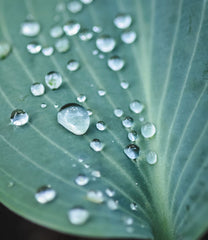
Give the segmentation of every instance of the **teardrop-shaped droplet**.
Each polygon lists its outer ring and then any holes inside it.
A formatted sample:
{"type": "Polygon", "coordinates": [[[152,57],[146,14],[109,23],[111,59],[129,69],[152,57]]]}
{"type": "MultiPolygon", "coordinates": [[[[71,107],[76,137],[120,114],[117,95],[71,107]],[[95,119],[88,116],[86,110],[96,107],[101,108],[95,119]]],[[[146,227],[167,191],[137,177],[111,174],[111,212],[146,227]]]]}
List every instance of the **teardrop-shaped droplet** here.
{"type": "Polygon", "coordinates": [[[133,126],[134,122],[133,118],[132,118],[128,116],[126,117],[122,120],[122,122],[123,126],[127,128],[131,128],[133,126]]]}
{"type": "Polygon", "coordinates": [[[10,119],[12,125],[18,126],[22,126],[28,123],[29,119],[29,115],[24,111],[20,109],[18,109],[14,110],[11,114],[10,119]]]}
{"type": "Polygon", "coordinates": [[[104,197],[102,192],[98,190],[97,191],[91,190],[87,192],[87,197],[86,195],[87,200],[92,202],[100,204],[100,203],[104,202],[104,197]]]}
{"type": "Polygon", "coordinates": [[[33,20],[28,20],[24,21],[21,25],[21,32],[24,36],[33,37],[38,35],[40,31],[40,24],[37,22],[33,20]]]}
{"type": "Polygon", "coordinates": [[[118,71],[122,69],[124,67],[125,63],[125,61],[121,58],[118,56],[113,56],[109,58],[108,61],[108,65],[110,69],[114,71],[118,71]]]}
{"type": "Polygon", "coordinates": [[[131,160],[135,160],[139,155],[140,150],[138,146],[134,144],[132,144],[128,145],[128,146],[124,148],[124,152],[128,158],[133,159],[131,160]]]}
{"type": "Polygon", "coordinates": [[[123,114],[123,110],[118,108],[114,110],[114,115],[117,117],[121,117],[123,114]]]}
{"type": "Polygon", "coordinates": [[[66,23],[65,24],[63,27],[63,29],[66,35],[71,36],[75,35],[79,32],[80,28],[81,27],[79,23],[73,20],[69,21],[66,23]]]}
{"type": "Polygon", "coordinates": [[[56,50],[60,53],[64,53],[68,51],[70,48],[70,44],[69,40],[65,37],[62,38],[57,40],[55,44],[55,46],[56,50]]]}
{"type": "Polygon", "coordinates": [[[129,83],[125,81],[122,81],[120,84],[120,86],[124,89],[128,89],[129,85],[129,83]]]}
{"type": "Polygon", "coordinates": [[[106,124],[102,121],[98,121],[96,124],[96,128],[100,131],[104,131],[106,128],[106,124]]]}
{"type": "Polygon", "coordinates": [[[118,208],[118,201],[111,199],[110,198],[107,202],[107,205],[110,210],[117,210],[118,208]]]}
{"type": "Polygon", "coordinates": [[[85,175],[84,174],[80,174],[76,177],[75,182],[76,184],[80,186],[84,186],[85,185],[89,182],[89,178],[85,175]]]}
{"type": "Polygon", "coordinates": [[[157,154],[153,151],[149,151],[146,155],[146,160],[148,163],[152,165],[156,163],[157,161],[157,154]]]}
{"type": "Polygon", "coordinates": [[[56,195],[56,191],[53,189],[52,189],[50,185],[46,185],[44,186],[40,186],[42,187],[38,188],[35,194],[35,199],[36,199],[38,203],[42,204],[46,204],[46,203],[50,202],[55,199],[56,195]]]}
{"type": "Polygon", "coordinates": [[[81,11],[83,7],[82,3],[76,0],[71,0],[73,1],[70,1],[67,5],[68,10],[73,13],[77,13],[81,11]]]}
{"type": "Polygon", "coordinates": [[[71,132],[76,135],[82,135],[86,133],[90,125],[90,118],[86,109],[78,104],[74,103],[70,103],[65,105],[60,109],[60,110],[57,115],[57,119],[58,123],[71,132]]]}
{"type": "Polygon", "coordinates": [[[142,112],[144,108],[144,106],[139,100],[135,100],[131,102],[129,106],[131,111],[138,114],[142,112]]]}
{"type": "Polygon", "coordinates": [[[11,45],[9,43],[5,42],[0,42],[0,59],[2,59],[6,58],[9,54],[11,50],[11,45]]]}
{"type": "Polygon", "coordinates": [[[138,136],[137,132],[134,130],[132,132],[131,130],[128,134],[128,138],[129,140],[134,142],[135,141],[137,140],[138,136]]]}
{"type": "Polygon", "coordinates": [[[32,54],[37,54],[41,51],[42,47],[39,43],[35,42],[30,42],[32,43],[27,44],[27,51],[32,54]]]}
{"type": "Polygon", "coordinates": [[[132,17],[128,14],[120,13],[122,14],[119,14],[115,17],[113,23],[114,21],[115,26],[120,29],[125,29],[129,27],[131,25],[132,21],[132,17]]]}
{"type": "Polygon", "coordinates": [[[87,97],[83,94],[81,94],[77,97],[77,101],[81,103],[86,101],[87,97]]]}
{"type": "Polygon", "coordinates": [[[57,25],[53,26],[50,30],[50,36],[53,38],[58,38],[62,36],[63,34],[63,29],[60,25],[57,25]]]}
{"type": "Polygon", "coordinates": [[[137,37],[136,32],[131,30],[128,30],[124,31],[121,35],[121,40],[126,44],[132,44],[134,41],[135,43],[135,41],[137,37]]]}
{"type": "Polygon", "coordinates": [[[53,54],[54,50],[55,49],[51,46],[46,47],[42,48],[42,52],[44,56],[51,56],[53,54]]]}
{"type": "Polygon", "coordinates": [[[93,36],[93,32],[88,29],[81,29],[79,33],[79,38],[83,41],[87,41],[91,40],[93,36]]]}
{"type": "Polygon", "coordinates": [[[80,65],[78,61],[71,59],[73,60],[69,60],[67,64],[67,69],[72,72],[77,71],[79,69],[80,65]]]}
{"type": "Polygon", "coordinates": [[[81,225],[85,224],[88,219],[89,219],[90,215],[89,213],[85,208],[77,206],[73,208],[68,211],[68,218],[70,222],[74,225],[81,225]]]}
{"type": "Polygon", "coordinates": [[[93,139],[90,143],[90,147],[95,151],[97,152],[102,151],[102,150],[104,146],[104,144],[98,139],[93,139]]]}
{"type": "Polygon", "coordinates": [[[33,85],[32,83],[30,90],[31,88],[31,93],[35,96],[40,96],[44,94],[45,92],[45,88],[43,84],[41,83],[34,83],[33,85]]]}
{"type": "Polygon", "coordinates": [[[156,133],[156,128],[154,124],[149,122],[145,123],[141,128],[141,132],[144,138],[149,138],[153,137],[156,133]]]}
{"type": "Polygon", "coordinates": [[[115,48],[116,44],[116,43],[115,39],[108,35],[103,35],[99,37],[98,37],[96,41],[96,45],[99,50],[105,53],[110,52],[115,48]]]}

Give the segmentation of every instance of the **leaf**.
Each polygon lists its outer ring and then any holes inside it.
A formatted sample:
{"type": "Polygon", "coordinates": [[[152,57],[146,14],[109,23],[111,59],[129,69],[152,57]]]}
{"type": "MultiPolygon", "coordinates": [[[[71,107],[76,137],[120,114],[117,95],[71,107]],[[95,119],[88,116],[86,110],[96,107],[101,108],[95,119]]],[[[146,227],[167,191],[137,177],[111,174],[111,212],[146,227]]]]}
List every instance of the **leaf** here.
{"type": "Polygon", "coordinates": [[[0,91],[1,95],[0,142],[1,155],[0,168],[0,198],[3,204],[22,216],[42,225],[64,232],[87,236],[106,237],[127,237],[151,239],[197,239],[208,229],[208,205],[207,172],[208,168],[207,131],[208,105],[207,78],[208,49],[207,40],[207,26],[208,22],[207,1],[182,0],[172,1],[159,0],[145,1],[122,0],[114,1],[95,1],[76,15],[71,14],[66,10],[56,14],[55,8],[57,4],[56,0],[34,1],[11,1],[0,0],[0,8],[1,40],[9,42],[12,46],[12,53],[0,62],[0,91]],[[55,23],[54,16],[62,25],[69,19],[76,19],[85,27],[90,28],[95,25],[101,26],[104,32],[116,37],[118,44],[113,53],[106,54],[103,60],[92,54],[95,47],[95,38],[88,42],[83,42],[76,36],[70,37],[71,49],[67,54],[56,53],[48,58],[42,55],[32,56],[26,50],[26,44],[33,40],[20,35],[20,25],[29,14],[41,23],[41,34],[34,39],[44,45],[55,44],[49,35],[49,30],[55,23]],[[56,120],[57,111],[54,104],[61,106],[67,103],[76,102],[76,98],[81,92],[87,95],[87,101],[82,105],[93,110],[90,129],[84,136],[75,136],[59,125],[56,120]],[[141,150],[141,156],[136,165],[126,157],[122,150],[129,144],[126,130],[119,119],[114,116],[113,112],[116,107],[122,108],[125,114],[133,117],[135,122],[134,129],[140,132],[141,124],[140,117],[155,124],[157,129],[156,136],[149,140],[140,137],[137,143],[141,150]],[[64,85],[56,91],[47,90],[43,97],[33,97],[28,90],[33,82],[44,82],[44,75],[51,71],[58,71],[64,78],[64,85]],[[137,41],[129,46],[120,41],[121,30],[116,29],[112,22],[118,12],[126,12],[131,14],[133,18],[132,29],[137,32],[137,41]],[[103,191],[110,186],[116,193],[114,199],[119,201],[118,210],[113,211],[108,208],[106,203],[96,204],[86,200],[86,194],[90,189],[103,191]],[[67,219],[67,210],[78,205],[85,207],[91,214],[89,221],[82,226],[74,226],[67,219]],[[37,189],[44,184],[50,184],[57,192],[58,196],[53,202],[43,205],[36,202],[34,195],[37,189]],[[9,124],[10,113],[16,108],[26,110],[30,116],[30,122],[23,127],[15,127],[9,124]],[[127,65],[121,72],[113,72],[107,66],[107,58],[113,55],[118,55],[125,59],[127,65]],[[146,105],[144,112],[139,116],[129,111],[129,103],[136,98],[146,105]],[[73,180],[81,173],[87,174],[91,179],[89,184],[83,187],[76,185],[73,180]],[[81,65],[80,71],[70,73],[66,68],[66,64],[69,59],[77,59],[81,65]],[[105,145],[103,151],[95,152],[88,146],[93,138],[99,138],[105,145]],[[154,165],[148,164],[145,159],[145,153],[150,150],[156,151],[159,161],[154,165]],[[101,119],[108,125],[105,132],[96,131],[95,123],[101,119]],[[92,170],[99,170],[102,176],[93,181],[91,175],[92,170]],[[130,87],[125,90],[120,87],[121,80],[130,82],[130,87]],[[96,93],[100,88],[107,91],[106,96],[101,97],[96,93]],[[125,217],[131,217],[134,223],[128,226],[124,222],[125,217]],[[130,203],[137,203],[137,211],[131,211],[130,203]],[[46,103],[48,108],[40,109],[41,103],[46,103]],[[85,160],[82,162],[78,161],[79,157],[85,160]]]}

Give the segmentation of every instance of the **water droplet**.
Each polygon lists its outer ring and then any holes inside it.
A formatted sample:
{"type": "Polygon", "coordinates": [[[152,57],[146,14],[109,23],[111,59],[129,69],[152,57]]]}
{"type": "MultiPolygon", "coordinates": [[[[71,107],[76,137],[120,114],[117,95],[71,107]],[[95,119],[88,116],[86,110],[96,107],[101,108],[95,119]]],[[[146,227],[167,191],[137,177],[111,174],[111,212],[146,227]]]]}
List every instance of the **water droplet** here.
{"type": "Polygon", "coordinates": [[[140,117],[139,120],[141,122],[145,121],[144,120],[144,117],[140,117]]]}
{"type": "Polygon", "coordinates": [[[106,91],[101,89],[99,90],[98,91],[98,95],[101,96],[105,96],[106,95],[106,91]]]}
{"type": "Polygon", "coordinates": [[[70,1],[67,5],[68,10],[73,13],[77,13],[81,11],[83,7],[81,2],[74,0],[72,1],[70,1]]]}
{"type": "Polygon", "coordinates": [[[79,62],[75,60],[71,59],[73,60],[69,60],[67,64],[67,69],[72,72],[78,70],[80,66],[79,62]]]}
{"type": "Polygon", "coordinates": [[[90,166],[89,164],[84,164],[84,166],[87,170],[90,166]]]}
{"type": "Polygon", "coordinates": [[[120,84],[120,86],[124,89],[128,89],[129,85],[129,83],[125,81],[122,81],[120,84]]]}
{"type": "Polygon", "coordinates": [[[51,56],[53,54],[54,50],[55,49],[51,46],[46,47],[42,48],[42,52],[44,56],[51,56]]]}
{"type": "Polygon", "coordinates": [[[93,113],[91,109],[87,109],[88,114],[90,117],[93,113]]]}
{"type": "Polygon", "coordinates": [[[105,191],[105,193],[106,193],[108,197],[113,197],[115,195],[115,191],[113,189],[109,188],[108,187],[105,191]]]}
{"type": "Polygon", "coordinates": [[[29,115],[24,111],[20,109],[18,109],[14,110],[11,114],[10,119],[12,125],[18,126],[22,126],[28,123],[29,119],[29,115]]]}
{"type": "Polygon", "coordinates": [[[124,219],[124,224],[128,225],[132,225],[134,221],[133,220],[131,217],[124,217],[123,221],[124,219]]]}
{"type": "Polygon", "coordinates": [[[0,42],[0,59],[2,59],[6,58],[9,54],[11,50],[11,45],[9,43],[5,42],[0,42]]]}
{"type": "Polygon", "coordinates": [[[84,4],[89,4],[93,2],[93,0],[82,0],[80,1],[84,4]]]}
{"type": "Polygon", "coordinates": [[[81,27],[79,23],[73,20],[69,21],[63,26],[63,29],[66,35],[71,36],[75,35],[79,32],[80,28],[81,27]]]}
{"type": "Polygon", "coordinates": [[[92,51],[93,56],[94,55],[96,55],[100,52],[96,49],[92,51]]]}
{"type": "Polygon", "coordinates": [[[137,114],[142,112],[144,108],[144,106],[140,101],[136,100],[135,100],[131,102],[129,106],[131,111],[135,113],[137,113],[137,114]]]}
{"type": "Polygon", "coordinates": [[[100,178],[101,176],[101,175],[100,171],[94,170],[91,172],[91,175],[97,178],[100,178]]]}
{"type": "Polygon", "coordinates": [[[104,144],[98,139],[93,139],[90,143],[90,147],[95,151],[97,152],[102,151],[102,150],[104,146],[104,144]]]}
{"type": "Polygon", "coordinates": [[[104,59],[105,56],[104,55],[100,53],[99,56],[98,54],[99,59],[104,59]]]}
{"type": "Polygon", "coordinates": [[[137,132],[133,130],[134,131],[129,132],[128,134],[128,138],[129,140],[134,142],[135,141],[137,140],[138,136],[137,132]]]}
{"type": "Polygon", "coordinates": [[[9,189],[10,188],[14,186],[15,185],[14,182],[10,181],[8,184],[9,189]]]}
{"type": "Polygon", "coordinates": [[[77,101],[81,103],[86,101],[87,97],[83,94],[81,94],[77,97],[77,101]]]}
{"type": "Polygon", "coordinates": [[[128,158],[133,159],[131,160],[135,160],[139,155],[140,150],[138,146],[134,144],[132,144],[128,145],[128,146],[124,148],[124,152],[128,158]]]}
{"type": "Polygon", "coordinates": [[[117,117],[121,117],[123,114],[123,110],[118,108],[114,110],[114,115],[117,117]]]}
{"type": "Polygon", "coordinates": [[[151,151],[147,153],[146,157],[146,161],[150,164],[152,165],[156,163],[157,161],[157,154],[153,151],[151,151]]]}
{"type": "Polygon", "coordinates": [[[40,105],[42,109],[46,108],[47,106],[47,104],[43,103],[40,105]]]}
{"type": "Polygon", "coordinates": [[[46,186],[42,186],[39,188],[38,189],[35,194],[35,199],[41,204],[45,204],[49,202],[50,202],[55,199],[56,195],[56,191],[53,189],[52,189],[50,185],[44,185],[46,186]]]}
{"type": "Polygon", "coordinates": [[[97,129],[101,131],[104,131],[106,128],[106,124],[102,121],[98,121],[96,124],[97,129]]]}
{"type": "Polygon", "coordinates": [[[32,83],[30,90],[31,88],[31,93],[35,96],[40,96],[44,94],[45,92],[45,88],[43,84],[41,83],[34,83],[33,85],[32,83]]]}
{"type": "Polygon", "coordinates": [[[114,19],[114,21],[113,21],[115,26],[120,29],[124,29],[128,28],[131,25],[132,21],[132,17],[128,14],[120,13],[122,14],[118,14],[114,19]]]}
{"type": "Polygon", "coordinates": [[[136,203],[132,202],[131,204],[130,202],[130,206],[131,210],[136,211],[138,207],[136,203]]]}
{"type": "Polygon", "coordinates": [[[35,42],[30,42],[32,43],[27,44],[27,51],[32,54],[36,54],[40,52],[42,48],[42,47],[39,43],[35,42]]]}
{"type": "Polygon", "coordinates": [[[64,53],[68,51],[70,49],[70,45],[69,40],[65,37],[64,37],[60,39],[55,42],[55,46],[56,50],[60,53],[64,53]]]}
{"type": "Polygon", "coordinates": [[[65,105],[60,109],[60,110],[57,115],[57,119],[58,123],[68,130],[76,135],[82,135],[86,133],[90,125],[90,118],[86,109],[83,107],[75,103],[70,103],[65,105]]]}
{"type": "Polygon", "coordinates": [[[85,223],[89,219],[90,215],[88,211],[82,207],[81,207],[78,206],[73,208],[68,211],[68,218],[71,223],[75,225],[81,225],[85,223]]]}
{"type": "Polygon", "coordinates": [[[114,199],[110,199],[107,201],[107,205],[109,209],[113,210],[117,210],[118,208],[118,201],[112,200],[114,199]]]}
{"type": "Polygon", "coordinates": [[[98,37],[96,41],[96,45],[99,50],[105,53],[110,52],[115,48],[116,44],[116,43],[115,39],[108,35],[103,35],[99,37],[98,37]]]}
{"type": "Polygon", "coordinates": [[[129,233],[133,233],[134,232],[134,228],[130,226],[128,226],[127,228],[126,226],[126,231],[129,233]]]}
{"type": "Polygon", "coordinates": [[[92,32],[88,29],[81,29],[79,33],[79,38],[83,41],[87,41],[91,40],[93,36],[93,32],[92,32]]]}
{"type": "Polygon", "coordinates": [[[63,34],[63,29],[60,25],[57,25],[53,26],[50,30],[50,36],[53,38],[58,38],[62,36],[63,34]]]}
{"type": "Polygon", "coordinates": [[[123,126],[127,128],[131,128],[133,126],[134,122],[133,118],[132,118],[128,116],[126,117],[122,120],[122,122],[123,126]]]}
{"type": "Polygon", "coordinates": [[[134,41],[135,43],[135,41],[137,37],[136,32],[131,30],[126,30],[128,31],[124,31],[121,35],[121,39],[124,43],[128,44],[132,44],[134,41]]]}
{"type": "Polygon", "coordinates": [[[37,22],[33,20],[28,20],[24,21],[21,25],[21,34],[25,35],[23,36],[33,37],[38,35],[40,31],[40,24],[37,22]]]}
{"type": "Polygon", "coordinates": [[[94,25],[96,26],[93,26],[92,30],[94,31],[92,32],[99,33],[103,31],[101,30],[103,30],[101,26],[94,25]]]}
{"type": "Polygon", "coordinates": [[[56,6],[56,11],[59,12],[63,12],[65,9],[65,3],[63,2],[59,2],[56,6]]]}
{"type": "Polygon", "coordinates": [[[49,72],[45,77],[45,81],[48,87],[53,90],[57,89],[61,86],[62,82],[62,75],[61,77],[60,73],[53,71],[49,72]]]}
{"type": "Polygon", "coordinates": [[[114,71],[118,71],[122,69],[124,67],[125,63],[125,61],[118,56],[113,56],[109,58],[108,61],[108,65],[110,69],[114,71]]]}
{"type": "Polygon", "coordinates": [[[84,186],[85,185],[89,182],[89,178],[85,175],[83,174],[81,174],[77,176],[75,180],[75,183],[80,186],[84,186]]]}
{"type": "Polygon", "coordinates": [[[153,137],[156,133],[156,128],[154,124],[149,122],[145,123],[141,128],[141,132],[144,138],[149,138],[153,137]]]}
{"type": "Polygon", "coordinates": [[[88,201],[92,201],[91,202],[100,204],[100,203],[104,202],[104,197],[102,192],[98,190],[97,191],[91,190],[87,192],[87,196],[86,197],[88,201]]]}
{"type": "Polygon", "coordinates": [[[58,109],[57,108],[60,106],[58,104],[54,104],[54,108],[58,109]]]}

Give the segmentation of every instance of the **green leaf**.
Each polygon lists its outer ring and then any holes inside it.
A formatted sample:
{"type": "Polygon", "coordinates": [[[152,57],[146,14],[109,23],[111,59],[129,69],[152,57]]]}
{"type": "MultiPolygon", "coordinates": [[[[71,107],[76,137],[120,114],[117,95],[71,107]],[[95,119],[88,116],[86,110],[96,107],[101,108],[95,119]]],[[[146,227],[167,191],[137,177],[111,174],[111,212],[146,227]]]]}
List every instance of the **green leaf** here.
{"type": "Polygon", "coordinates": [[[138,1],[134,0],[96,1],[89,5],[85,5],[80,13],[73,15],[67,10],[57,13],[55,9],[57,4],[56,0],[18,1],[0,0],[0,40],[8,42],[12,45],[12,52],[0,62],[0,150],[1,154],[0,167],[0,198],[1,202],[20,215],[39,224],[64,232],[87,236],[108,237],[127,237],[151,239],[197,239],[208,229],[208,195],[207,180],[208,160],[207,139],[208,100],[207,81],[208,74],[207,39],[208,13],[207,0],[167,0],[154,0],[138,1]],[[27,43],[34,40],[45,46],[54,44],[55,40],[50,38],[49,31],[56,21],[63,25],[68,19],[76,19],[84,27],[90,28],[95,25],[101,26],[104,32],[117,39],[117,46],[113,52],[105,55],[103,60],[91,53],[95,48],[96,33],[92,40],[88,42],[81,41],[78,36],[69,37],[71,48],[68,53],[62,54],[56,52],[50,57],[46,57],[41,54],[34,56],[29,54],[26,49],[27,43]],[[91,125],[85,136],[75,136],[58,124],[56,119],[57,113],[54,104],[61,106],[67,103],[76,102],[76,97],[83,92],[87,97],[87,101],[81,105],[92,110],[91,125]],[[124,113],[134,118],[134,129],[140,133],[142,123],[140,117],[144,117],[144,121],[156,124],[157,132],[153,139],[146,140],[141,135],[136,144],[140,147],[141,155],[136,164],[126,157],[122,149],[130,143],[127,137],[128,131],[121,125],[121,119],[115,117],[113,112],[116,107],[123,109],[124,113]],[[129,12],[134,19],[131,28],[137,32],[137,42],[127,46],[119,40],[121,32],[113,24],[114,17],[121,12],[129,12]],[[63,76],[64,82],[60,89],[53,91],[47,88],[46,94],[41,97],[33,97],[30,92],[30,85],[35,82],[44,82],[44,76],[51,71],[57,71],[63,76]],[[118,201],[118,209],[114,211],[109,209],[106,203],[98,204],[87,201],[86,194],[88,190],[102,190],[111,187],[117,194],[112,198],[118,201]],[[28,38],[20,35],[20,25],[30,13],[41,25],[41,32],[38,37],[28,38]],[[82,206],[90,212],[90,220],[81,226],[73,226],[67,218],[68,209],[78,205],[82,206]],[[50,203],[43,205],[36,202],[34,195],[37,189],[44,184],[50,184],[57,192],[57,197],[50,203]],[[29,123],[22,127],[16,127],[9,124],[9,118],[13,109],[23,109],[28,112],[30,119],[29,123]],[[120,55],[126,62],[125,68],[118,72],[111,71],[107,66],[107,58],[113,55],[120,55]],[[135,99],[139,100],[146,106],[144,111],[140,116],[129,111],[129,103],[135,99]],[[93,138],[99,138],[105,145],[103,151],[95,152],[88,146],[93,138]],[[70,58],[80,61],[81,67],[77,72],[69,72],[65,65],[70,58]],[[77,186],[73,180],[82,172],[91,178],[87,186],[77,186]],[[145,155],[150,149],[158,154],[158,161],[154,166],[146,162],[145,155]],[[100,120],[106,122],[107,128],[104,132],[96,130],[95,123],[100,120]],[[91,174],[92,170],[99,170],[102,176],[93,181],[91,174]],[[131,86],[125,90],[120,87],[120,81],[127,80],[131,86]],[[123,222],[126,217],[133,218],[133,224],[128,226],[123,222]],[[107,91],[106,96],[101,97],[96,93],[100,88],[107,91]],[[137,211],[131,211],[130,203],[137,203],[137,211]],[[41,103],[46,103],[48,108],[40,109],[41,103]],[[85,160],[82,162],[78,161],[79,157],[85,160]]]}

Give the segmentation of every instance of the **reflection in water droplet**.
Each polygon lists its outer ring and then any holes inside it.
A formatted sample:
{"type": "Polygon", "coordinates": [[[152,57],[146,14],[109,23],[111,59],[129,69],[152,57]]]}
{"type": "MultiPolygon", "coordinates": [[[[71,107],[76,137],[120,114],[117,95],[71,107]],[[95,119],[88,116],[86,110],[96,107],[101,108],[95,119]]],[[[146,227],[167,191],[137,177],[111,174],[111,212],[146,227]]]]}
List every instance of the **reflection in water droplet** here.
{"type": "Polygon", "coordinates": [[[109,188],[108,187],[105,191],[105,193],[106,193],[108,197],[113,197],[115,195],[115,191],[113,189],[109,188]]]}
{"type": "Polygon", "coordinates": [[[80,176],[79,174],[75,180],[75,183],[80,186],[84,186],[85,185],[89,182],[89,178],[85,175],[84,174],[80,174],[80,176]]]}
{"type": "Polygon", "coordinates": [[[31,93],[35,96],[40,96],[44,94],[45,92],[45,88],[43,84],[41,83],[34,83],[33,85],[32,83],[30,90],[31,88],[31,93]]]}
{"type": "Polygon", "coordinates": [[[60,25],[57,25],[53,26],[50,30],[50,36],[53,38],[58,38],[62,36],[63,34],[63,30],[61,26],[60,25]]]}
{"type": "Polygon", "coordinates": [[[106,124],[102,121],[98,121],[96,124],[96,128],[101,131],[104,131],[106,128],[106,124]]]}
{"type": "Polygon", "coordinates": [[[103,30],[101,26],[93,26],[92,30],[94,31],[92,32],[99,33],[103,31],[101,30],[103,30]]]}
{"type": "Polygon", "coordinates": [[[104,146],[104,144],[98,139],[93,139],[90,143],[90,147],[95,151],[97,152],[102,151],[102,150],[104,146]]]}
{"type": "Polygon", "coordinates": [[[124,43],[129,44],[133,43],[133,41],[134,43],[137,37],[136,32],[131,30],[128,30],[124,32],[121,34],[121,39],[124,43]]]}
{"type": "Polygon", "coordinates": [[[82,0],[80,1],[84,4],[89,4],[93,2],[93,0],[82,0]]]}
{"type": "Polygon", "coordinates": [[[151,151],[147,153],[146,157],[146,161],[150,164],[152,165],[156,163],[157,161],[157,154],[153,151],[151,151]]]}
{"type": "Polygon", "coordinates": [[[70,49],[70,45],[69,41],[66,37],[62,37],[64,38],[59,39],[55,42],[55,46],[56,50],[60,53],[64,53],[68,51],[70,49]]]}
{"type": "Polygon", "coordinates": [[[2,59],[6,58],[9,54],[11,50],[11,45],[9,43],[5,42],[0,42],[0,59],[2,59]]]}
{"type": "Polygon", "coordinates": [[[39,188],[38,189],[35,194],[35,199],[41,204],[45,204],[49,202],[50,202],[55,199],[56,195],[56,191],[53,189],[52,189],[50,185],[44,185],[46,186],[42,186],[39,188]]]}
{"type": "Polygon", "coordinates": [[[139,155],[140,150],[138,146],[134,144],[132,144],[128,145],[128,146],[124,148],[124,152],[128,158],[133,159],[131,160],[135,160],[139,155]]]}
{"type": "Polygon", "coordinates": [[[94,170],[91,172],[91,175],[97,178],[100,178],[101,176],[101,175],[100,171],[94,170]]]}
{"type": "Polygon", "coordinates": [[[93,36],[93,32],[88,29],[81,29],[79,33],[79,38],[83,41],[87,41],[91,40],[93,36]]]}
{"type": "Polygon", "coordinates": [[[115,26],[120,29],[125,29],[129,27],[131,25],[132,21],[132,17],[128,14],[125,14],[121,13],[123,14],[119,14],[114,18],[114,22],[113,20],[115,26]]]}
{"type": "Polygon", "coordinates": [[[43,103],[40,105],[42,109],[46,108],[47,106],[47,104],[43,103]]]}
{"type": "Polygon", "coordinates": [[[90,215],[88,211],[82,207],[81,207],[78,206],[73,208],[68,211],[68,218],[70,222],[74,225],[81,225],[85,223],[89,219],[90,215]]]}
{"type": "Polygon", "coordinates": [[[81,103],[86,101],[87,97],[83,94],[81,94],[77,97],[77,101],[81,103]]]}
{"type": "Polygon", "coordinates": [[[69,21],[63,26],[63,29],[66,35],[71,36],[75,35],[79,32],[80,28],[81,27],[79,23],[73,20],[69,21]]]}
{"type": "Polygon", "coordinates": [[[39,43],[35,42],[30,42],[32,43],[27,44],[27,51],[32,54],[36,54],[40,52],[42,48],[42,47],[39,43]]]}
{"type": "Polygon", "coordinates": [[[154,124],[149,122],[145,123],[141,128],[141,132],[144,138],[149,138],[153,137],[156,133],[156,128],[154,124]]]}
{"type": "Polygon", "coordinates": [[[122,59],[118,56],[113,56],[109,58],[108,61],[108,65],[110,69],[114,71],[118,71],[122,69],[124,67],[125,63],[123,59],[122,59]]]}
{"type": "Polygon", "coordinates": [[[137,140],[138,136],[137,132],[133,130],[134,131],[129,132],[128,134],[128,138],[129,140],[134,142],[135,141],[137,140]]]}
{"type": "Polygon", "coordinates": [[[21,34],[25,35],[23,36],[33,37],[38,35],[40,31],[40,24],[38,22],[31,20],[28,20],[24,21],[21,25],[21,34]]]}
{"type": "Polygon", "coordinates": [[[79,62],[75,60],[71,59],[73,60],[69,60],[67,64],[67,69],[72,72],[78,70],[80,66],[79,62]]]}
{"type": "Polygon", "coordinates": [[[137,114],[142,112],[144,108],[144,106],[139,100],[135,100],[131,102],[129,106],[131,111],[135,113],[137,113],[137,114]]]}
{"type": "Polygon", "coordinates": [[[83,107],[75,103],[70,103],[65,105],[60,109],[60,110],[57,115],[57,119],[58,123],[68,130],[76,135],[82,135],[86,133],[90,125],[90,118],[86,109],[83,107]]]}
{"type": "Polygon", "coordinates": [[[124,89],[128,89],[129,85],[129,83],[125,81],[122,81],[120,84],[120,86],[124,89]]]}
{"type": "Polygon", "coordinates": [[[81,11],[83,7],[81,3],[81,2],[74,0],[72,1],[70,1],[67,5],[68,10],[73,13],[77,13],[81,11]]]}
{"type": "Polygon", "coordinates": [[[100,204],[100,203],[104,202],[104,197],[102,192],[98,190],[97,191],[91,190],[87,192],[87,197],[86,195],[87,200],[92,202],[100,204]]]}
{"type": "Polygon", "coordinates": [[[128,116],[126,117],[122,120],[122,122],[123,126],[127,128],[131,128],[133,126],[134,122],[133,118],[132,118],[128,116]]]}
{"type": "Polygon", "coordinates": [[[29,119],[29,115],[24,111],[20,109],[18,109],[14,110],[11,114],[10,119],[12,125],[18,126],[22,126],[28,123],[29,119]]]}
{"type": "Polygon", "coordinates": [[[123,110],[118,108],[114,110],[114,115],[117,117],[121,117],[123,114],[123,110]]]}
{"type": "Polygon", "coordinates": [[[130,206],[131,210],[136,211],[138,207],[136,203],[132,202],[131,204],[130,202],[130,206]]]}
{"type": "Polygon", "coordinates": [[[106,91],[101,89],[99,90],[98,91],[98,95],[101,96],[105,96],[106,95],[106,91]]]}
{"type": "Polygon", "coordinates": [[[117,210],[118,208],[118,201],[112,200],[114,199],[110,199],[107,201],[107,205],[109,209],[113,210],[117,210]]]}
{"type": "Polygon", "coordinates": [[[46,47],[42,48],[42,52],[44,56],[51,56],[53,54],[54,50],[55,49],[51,46],[46,47]]]}
{"type": "Polygon", "coordinates": [[[62,75],[61,77],[60,73],[53,71],[49,72],[45,77],[45,81],[48,87],[53,90],[57,89],[61,86],[62,82],[62,75]]]}
{"type": "Polygon", "coordinates": [[[116,44],[116,43],[115,39],[108,35],[103,35],[99,37],[98,37],[96,41],[96,45],[99,50],[105,53],[110,52],[115,48],[116,44]]]}

